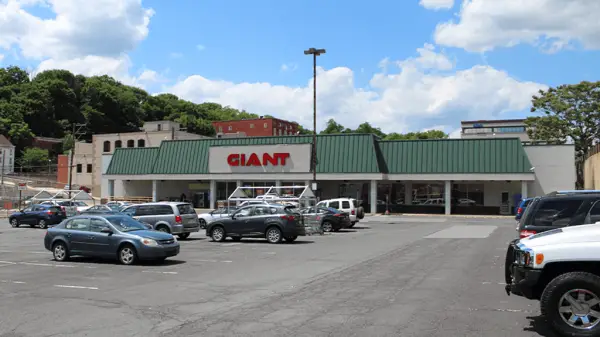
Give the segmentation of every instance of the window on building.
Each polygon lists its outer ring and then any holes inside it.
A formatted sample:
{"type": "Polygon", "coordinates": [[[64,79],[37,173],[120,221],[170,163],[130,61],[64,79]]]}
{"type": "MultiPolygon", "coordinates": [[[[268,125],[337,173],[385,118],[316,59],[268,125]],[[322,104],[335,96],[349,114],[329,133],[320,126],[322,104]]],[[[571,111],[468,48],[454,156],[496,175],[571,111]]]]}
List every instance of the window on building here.
{"type": "Polygon", "coordinates": [[[132,148],[136,145],[135,144],[134,140],[131,139],[127,141],[127,146],[128,148],[132,148]]]}
{"type": "Polygon", "coordinates": [[[468,134],[475,134],[488,133],[492,133],[494,129],[490,128],[463,128],[463,133],[468,134]]]}
{"type": "Polygon", "coordinates": [[[145,140],[143,139],[138,139],[137,143],[137,147],[143,147],[141,148],[145,147],[145,140]]]}
{"type": "Polygon", "coordinates": [[[77,164],[76,167],[76,172],[78,173],[82,173],[82,164],[77,164]]]}
{"type": "Polygon", "coordinates": [[[110,141],[104,141],[103,146],[103,152],[110,152],[111,150],[111,145],[110,141]]]}
{"type": "Polygon", "coordinates": [[[223,127],[221,126],[218,127],[219,132],[223,132],[223,127]]]}
{"type": "Polygon", "coordinates": [[[117,140],[116,142],[115,140],[115,149],[118,148],[122,148],[122,142],[121,140],[117,140]]]}
{"type": "Polygon", "coordinates": [[[451,196],[454,204],[458,206],[483,206],[484,202],[484,188],[483,184],[454,184],[452,189],[451,196]]]}
{"type": "Polygon", "coordinates": [[[254,128],[254,124],[252,122],[250,125],[250,128],[254,128]]]}
{"type": "Polygon", "coordinates": [[[282,130],[280,128],[278,131],[279,136],[283,135],[282,134],[282,130]]]}
{"type": "Polygon", "coordinates": [[[232,131],[232,126],[229,126],[228,129],[230,131],[232,131]]]}
{"type": "Polygon", "coordinates": [[[268,123],[264,123],[264,128],[268,128],[268,123]]]}
{"type": "Polygon", "coordinates": [[[515,126],[513,127],[499,127],[494,129],[494,132],[501,133],[522,133],[526,131],[525,127],[523,126],[515,126]]]}
{"type": "Polygon", "coordinates": [[[92,173],[92,164],[87,164],[87,173],[92,173]]]}
{"type": "Polygon", "coordinates": [[[157,126],[157,131],[161,131],[162,130],[162,126],[163,125],[159,124],[157,126]]]}

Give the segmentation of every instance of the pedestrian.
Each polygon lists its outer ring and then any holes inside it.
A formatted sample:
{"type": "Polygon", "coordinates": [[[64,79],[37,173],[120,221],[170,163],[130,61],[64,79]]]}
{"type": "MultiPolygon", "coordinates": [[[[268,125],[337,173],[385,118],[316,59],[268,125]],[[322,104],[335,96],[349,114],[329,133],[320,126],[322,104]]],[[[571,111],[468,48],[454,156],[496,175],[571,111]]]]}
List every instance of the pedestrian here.
{"type": "Polygon", "coordinates": [[[180,197],[180,201],[183,202],[186,200],[186,196],[183,192],[180,197]]]}

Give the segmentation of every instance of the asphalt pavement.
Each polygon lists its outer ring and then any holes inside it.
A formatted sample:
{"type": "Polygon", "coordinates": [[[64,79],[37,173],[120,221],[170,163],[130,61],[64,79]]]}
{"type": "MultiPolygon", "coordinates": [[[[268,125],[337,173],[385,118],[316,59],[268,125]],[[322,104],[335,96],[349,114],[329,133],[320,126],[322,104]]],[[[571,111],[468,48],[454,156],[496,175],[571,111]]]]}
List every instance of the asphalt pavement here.
{"type": "Polygon", "coordinates": [[[293,244],[271,245],[262,240],[216,243],[199,233],[182,242],[181,254],[161,264],[122,266],[113,261],[82,259],[61,263],[55,262],[43,246],[44,229],[11,228],[5,220],[0,220],[0,337],[77,336],[341,336],[466,336],[551,336],[539,315],[539,303],[512,296],[508,297],[504,291],[503,261],[507,244],[516,235],[514,221],[505,219],[434,217],[382,217],[369,217],[353,229],[338,233],[303,237],[293,244]]]}

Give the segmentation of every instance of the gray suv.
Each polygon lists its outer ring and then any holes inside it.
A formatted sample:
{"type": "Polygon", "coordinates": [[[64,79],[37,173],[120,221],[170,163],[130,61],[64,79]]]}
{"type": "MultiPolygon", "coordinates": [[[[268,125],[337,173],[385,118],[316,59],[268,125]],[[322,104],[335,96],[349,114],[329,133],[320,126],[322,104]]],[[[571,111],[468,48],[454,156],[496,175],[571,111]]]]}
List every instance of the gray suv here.
{"type": "Polygon", "coordinates": [[[200,226],[198,216],[191,204],[182,202],[159,202],[157,203],[148,203],[129,206],[121,210],[121,212],[127,214],[140,221],[149,224],[156,230],[178,235],[180,239],[187,239],[192,232],[199,232],[200,226]]]}

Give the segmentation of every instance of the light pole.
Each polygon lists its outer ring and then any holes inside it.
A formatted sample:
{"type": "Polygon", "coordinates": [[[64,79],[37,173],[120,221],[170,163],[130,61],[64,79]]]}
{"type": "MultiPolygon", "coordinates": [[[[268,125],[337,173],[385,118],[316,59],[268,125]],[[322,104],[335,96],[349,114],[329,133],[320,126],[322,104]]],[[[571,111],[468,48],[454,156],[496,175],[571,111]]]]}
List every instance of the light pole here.
{"type": "Polygon", "coordinates": [[[312,158],[311,167],[313,175],[313,179],[312,188],[314,192],[317,188],[316,171],[317,158],[316,137],[317,133],[316,128],[316,100],[317,102],[316,93],[316,83],[317,79],[316,68],[316,64],[317,56],[327,53],[325,49],[308,48],[310,49],[304,51],[304,55],[313,55],[313,135],[312,158]]]}

